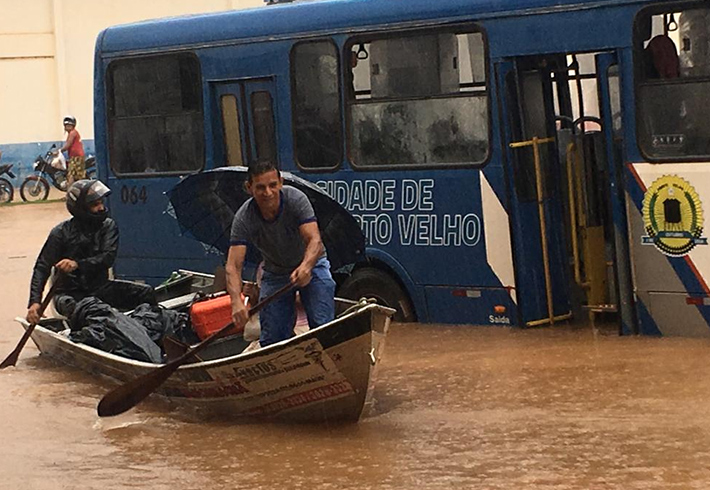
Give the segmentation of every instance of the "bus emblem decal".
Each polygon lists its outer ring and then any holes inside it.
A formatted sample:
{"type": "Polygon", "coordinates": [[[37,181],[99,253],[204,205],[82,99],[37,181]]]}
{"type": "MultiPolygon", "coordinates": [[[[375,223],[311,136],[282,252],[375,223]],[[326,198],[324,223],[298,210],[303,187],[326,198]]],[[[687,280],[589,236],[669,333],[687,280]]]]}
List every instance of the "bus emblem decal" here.
{"type": "Polygon", "coordinates": [[[701,236],[703,231],[703,215],[702,204],[697,193],[691,184],[682,178],[675,175],[666,175],[660,177],[653,182],[644,195],[643,204],[643,218],[646,235],[642,237],[642,244],[653,245],[663,253],[669,256],[678,257],[686,255],[697,245],[707,245],[707,238],[701,236]]]}

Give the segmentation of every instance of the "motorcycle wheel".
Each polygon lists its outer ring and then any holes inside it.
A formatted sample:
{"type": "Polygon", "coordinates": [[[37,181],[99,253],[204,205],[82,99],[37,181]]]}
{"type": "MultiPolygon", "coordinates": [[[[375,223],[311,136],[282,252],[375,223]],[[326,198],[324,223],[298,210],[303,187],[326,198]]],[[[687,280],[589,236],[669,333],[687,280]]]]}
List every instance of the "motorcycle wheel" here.
{"type": "Polygon", "coordinates": [[[30,202],[46,200],[49,193],[49,184],[44,178],[36,176],[28,176],[21,185],[20,192],[21,198],[25,201],[30,202]]]}
{"type": "Polygon", "coordinates": [[[14,196],[14,189],[10,181],[4,178],[0,178],[0,204],[4,203],[8,203],[12,201],[14,196]]]}

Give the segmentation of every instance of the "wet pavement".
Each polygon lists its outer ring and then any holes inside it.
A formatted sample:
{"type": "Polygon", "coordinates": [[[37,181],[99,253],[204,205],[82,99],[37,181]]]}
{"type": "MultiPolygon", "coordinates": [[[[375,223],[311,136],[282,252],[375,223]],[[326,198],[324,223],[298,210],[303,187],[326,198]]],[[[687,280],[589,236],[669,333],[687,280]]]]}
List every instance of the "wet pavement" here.
{"type": "MultiPolygon", "coordinates": [[[[240,425],[219,421],[205,422],[162,401],[152,401],[115,419],[98,419],[94,407],[109,385],[80,372],[43,360],[30,342],[16,367],[0,372],[0,489],[234,489],[450,489],[703,489],[710,488],[710,344],[707,340],[666,338],[617,337],[610,328],[597,331],[580,324],[525,330],[496,327],[393,325],[379,375],[374,413],[355,425],[240,425]]],[[[12,318],[25,312],[31,267],[49,229],[67,215],[62,203],[0,207],[0,358],[12,350],[23,332],[12,318]]]]}

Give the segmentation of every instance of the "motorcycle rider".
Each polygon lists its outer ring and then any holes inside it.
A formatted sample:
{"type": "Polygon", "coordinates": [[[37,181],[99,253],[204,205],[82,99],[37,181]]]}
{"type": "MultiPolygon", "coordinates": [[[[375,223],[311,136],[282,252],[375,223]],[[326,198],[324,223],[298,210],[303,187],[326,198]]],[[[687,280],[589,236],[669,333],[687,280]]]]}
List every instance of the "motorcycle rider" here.
{"type": "Polygon", "coordinates": [[[71,186],[76,181],[86,178],[85,159],[84,149],[79,132],[76,129],[76,118],[70,115],[63,118],[64,128],[67,134],[66,141],[59,151],[62,152],[66,151],[68,155],[67,174],[67,186],[71,186]]]}
{"type": "Polygon", "coordinates": [[[38,323],[42,293],[53,267],[64,274],[59,275],[54,301],[56,311],[62,315],[70,317],[78,301],[88,296],[94,296],[118,309],[129,310],[143,303],[156,304],[155,292],[151,286],[127,281],[109,280],[108,271],[115,261],[118,245],[119,231],[115,221],[107,217],[108,212],[102,200],[112,191],[100,181],[84,179],[74,183],[67,191],[66,207],[73,217],[53,227],[35,263],[30,288],[27,322],[38,323]]]}

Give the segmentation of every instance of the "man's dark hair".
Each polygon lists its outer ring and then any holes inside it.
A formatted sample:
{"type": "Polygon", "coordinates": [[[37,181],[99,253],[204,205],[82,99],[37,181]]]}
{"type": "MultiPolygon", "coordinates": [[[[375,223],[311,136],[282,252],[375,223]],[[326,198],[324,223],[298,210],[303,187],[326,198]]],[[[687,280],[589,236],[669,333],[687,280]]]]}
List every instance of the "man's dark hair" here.
{"type": "Polygon", "coordinates": [[[249,165],[247,174],[249,182],[252,182],[254,177],[258,176],[271,171],[276,171],[278,176],[280,177],[280,171],[276,163],[271,161],[258,161],[249,165]]]}

